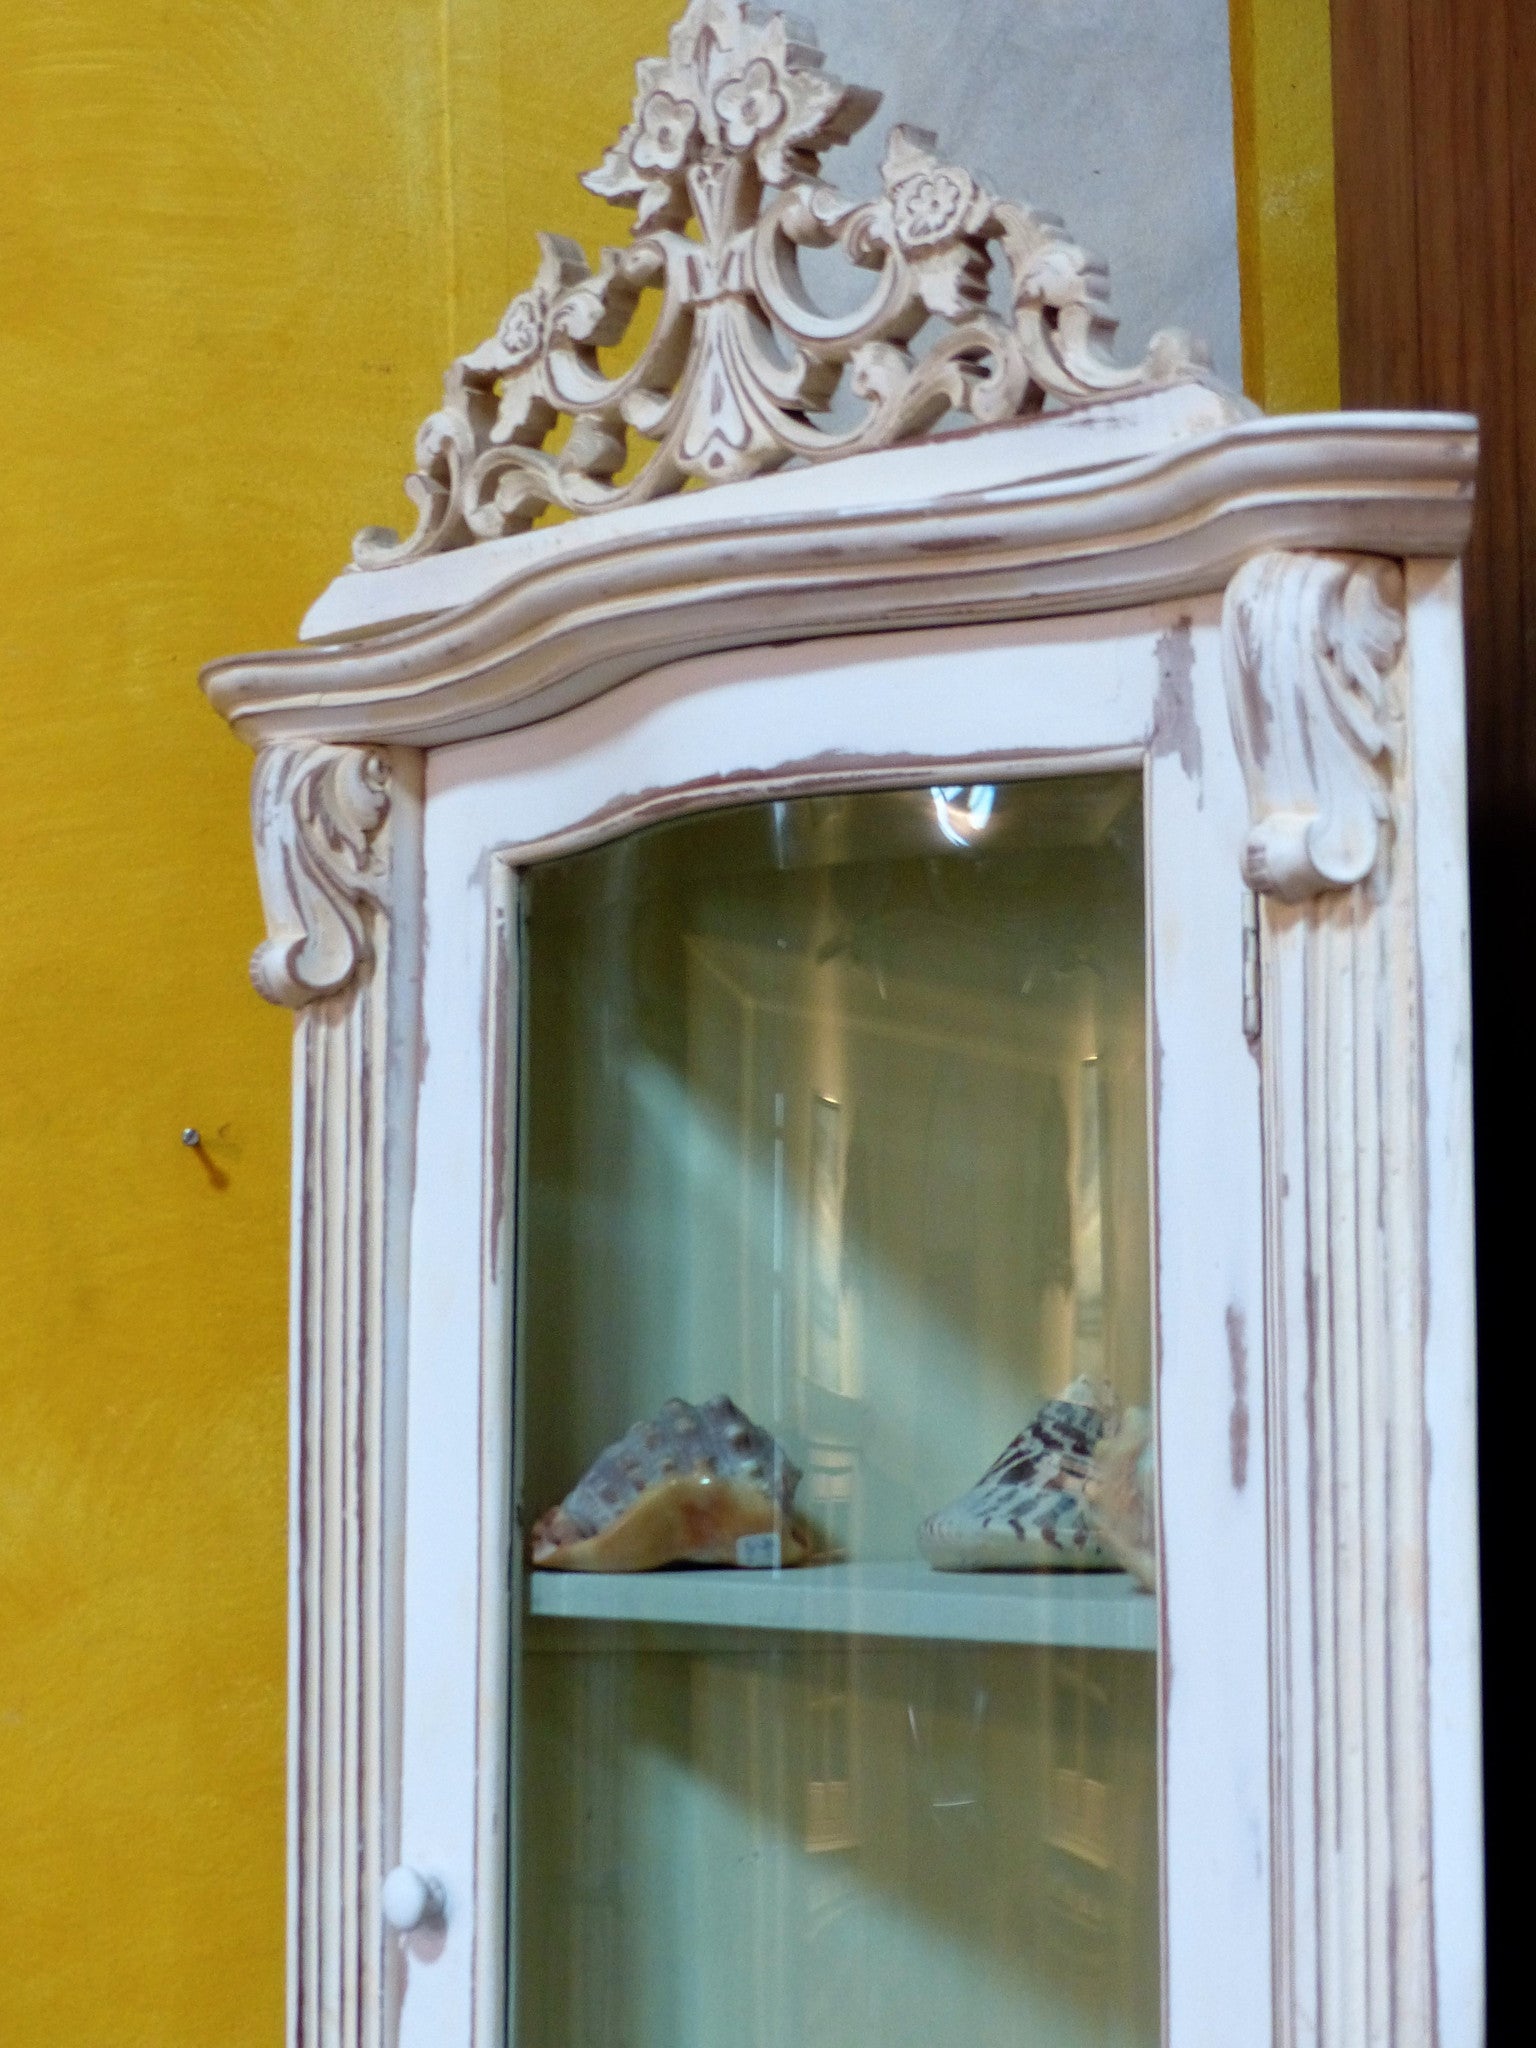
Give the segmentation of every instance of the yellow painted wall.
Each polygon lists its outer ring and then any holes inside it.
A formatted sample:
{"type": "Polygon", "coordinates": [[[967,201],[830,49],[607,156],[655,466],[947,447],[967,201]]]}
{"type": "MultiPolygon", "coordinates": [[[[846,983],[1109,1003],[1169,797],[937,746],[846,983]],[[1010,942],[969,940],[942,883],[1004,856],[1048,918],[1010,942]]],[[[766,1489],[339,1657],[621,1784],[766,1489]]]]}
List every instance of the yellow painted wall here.
{"type": "Polygon", "coordinates": [[[259,930],[244,811],[248,758],[200,700],[195,669],[211,654],[286,641],[361,523],[409,511],[394,488],[449,354],[479,338],[535,260],[530,235],[508,243],[508,210],[596,239],[616,217],[574,187],[626,108],[632,64],[666,27],[666,0],[543,0],[539,10],[474,0],[9,0],[0,11],[0,998],[0,2040],[9,2048],[268,2048],[282,2039],[287,1019],[251,995],[244,962],[259,930]],[[207,1131],[220,1188],[178,1140],[189,1121],[207,1131]]]}
{"type": "MultiPolygon", "coordinates": [[[[243,806],[248,760],[196,695],[195,669],[210,654],[285,641],[360,524],[404,515],[393,486],[448,356],[481,337],[534,260],[522,219],[597,243],[623,224],[573,182],[615,133],[636,56],[660,46],[675,0],[303,0],[9,0],[0,20],[0,890],[0,1038],[5,1060],[0,1139],[0,2043],[15,2048],[271,2048],[282,2034],[287,1020],[250,995],[243,962],[259,931],[243,806]],[[203,1128],[215,1177],[178,1140],[185,1123],[203,1128]]],[[[1327,0],[1233,0],[1252,11],[1239,123],[1252,364],[1271,404],[1327,403],[1336,384],[1326,311],[1317,25],[1327,0]],[[1308,24],[1304,58],[1287,55],[1286,18],[1308,24]]]]}
{"type": "Polygon", "coordinates": [[[1337,408],[1339,401],[1339,374],[1332,112],[1330,0],[1230,0],[1245,390],[1274,413],[1337,408]]]}

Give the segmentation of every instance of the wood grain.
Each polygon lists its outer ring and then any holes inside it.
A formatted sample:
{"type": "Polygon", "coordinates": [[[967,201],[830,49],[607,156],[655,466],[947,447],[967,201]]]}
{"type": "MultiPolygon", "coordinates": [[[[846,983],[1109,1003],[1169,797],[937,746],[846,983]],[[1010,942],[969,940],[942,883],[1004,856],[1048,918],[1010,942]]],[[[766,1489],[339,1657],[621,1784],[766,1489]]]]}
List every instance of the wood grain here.
{"type": "Polygon", "coordinates": [[[1476,411],[1484,428],[1478,516],[1466,571],[1470,670],[1470,771],[1474,838],[1518,821],[1527,833],[1536,789],[1536,423],[1536,223],[1521,199],[1536,168],[1536,18],[1516,0],[1336,0],[1333,20],[1342,397],[1345,407],[1438,407],[1476,411]]]}
{"type": "MultiPolygon", "coordinates": [[[[1479,1346],[1490,1361],[1528,1324],[1522,1280],[1528,1255],[1521,1209],[1506,1192],[1526,1167],[1519,1115],[1511,1116],[1508,1080],[1525,1051],[1524,961],[1510,934],[1523,931],[1536,848],[1536,210],[1536,10],[1517,0],[1334,0],[1335,131],[1340,267],[1341,380],[1344,405],[1446,406],[1477,412],[1482,426],[1478,508],[1466,575],[1477,1185],[1479,1346]]],[[[1500,1558],[1518,1553],[1507,1505],[1522,1487],[1497,1401],[1485,1397],[1480,1451],[1485,1605],[1500,1558]]],[[[1515,1758],[1517,1671],[1497,1632],[1487,1632],[1484,1655],[1486,1769],[1494,1785],[1515,1758]]],[[[1489,1895],[1489,2010],[1499,2010],[1506,1948],[1501,1889],[1489,1895]]],[[[1506,1802],[1488,1801],[1488,1856],[1496,1868],[1505,1836],[1518,1854],[1506,1802]]]]}
{"type": "Polygon", "coordinates": [[[1421,386],[1418,314],[1418,235],[1411,135],[1412,65],[1409,17],[1403,8],[1375,0],[1333,0],[1333,54],[1341,394],[1342,405],[1413,406],[1421,386]]]}

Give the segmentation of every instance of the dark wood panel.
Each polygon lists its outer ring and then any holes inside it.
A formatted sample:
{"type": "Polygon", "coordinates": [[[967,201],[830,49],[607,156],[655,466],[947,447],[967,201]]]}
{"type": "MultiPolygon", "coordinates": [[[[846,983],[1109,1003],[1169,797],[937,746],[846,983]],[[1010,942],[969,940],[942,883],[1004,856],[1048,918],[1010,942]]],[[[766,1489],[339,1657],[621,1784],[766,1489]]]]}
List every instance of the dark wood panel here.
{"type": "Polygon", "coordinates": [[[1467,564],[1471,777],[1475,826],[1528,827],[1536,797],[1536,282],[1536,9],[1529,0],[1333,0],[1341,381],[1345,406],[1435,406],[1476,410],[1484,427],[1477,527],[1467,564]]]}
{"type": "MultiPolygon", "coordinates": [[[[1485,1613],[1495,1623],[1515,1585],[1529,1542],[1514,1510],[1530,1486],[1511,1418],[1510,1369],[1529,1347],[1530,1175],[1526,933],[1536,881],[1536,0],[1333,0],[1336,190],[1339,235],[1341,383],[1345,404],[1466,408],[1480,415],[1482,452],[1477,519],[1466,565],[1478,1240],[1478,1309],[1482,1396],[1481,1467],[1485,1613]]],[[[1528,1743],[1527,1680],[1510,1631],[1484,1628],[1485,1743],[1488,1791],[1490,2039],[1504,2039],[1503,2012],[1525,2006],[1524,1929],[1517,1924],[1517,1889],[1498,1877],[1523,1867],[1528,1852],[1510,1789],[1523,1778],[1528,1743]]]]}
{"type": "Polygon", "coordinates": [[[1413,143],[1411,33],[1409,8],[1373,0],[1333,0],[1333,39],[1341,391],[1344,407],[1411,406],[1419,403],[1418,256],[1413,143]]]}

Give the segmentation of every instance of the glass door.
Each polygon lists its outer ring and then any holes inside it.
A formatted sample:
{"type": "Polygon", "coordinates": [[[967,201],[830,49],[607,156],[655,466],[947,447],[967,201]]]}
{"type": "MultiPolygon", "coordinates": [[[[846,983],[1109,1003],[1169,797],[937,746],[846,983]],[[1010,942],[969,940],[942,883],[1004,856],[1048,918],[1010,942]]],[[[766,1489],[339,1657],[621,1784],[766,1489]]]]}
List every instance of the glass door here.
{"type": "Polygon", "coordinates": [[[1154,1575],[1142,778],[1122,774],[812,797],[696,815],[526,869],[522,877],[524,1048],[516,1492],[524,1541],[513,1655],[512,2024],[518,2048],[1093,2048],[1157,2042],[1160,2028],[1157,1619],[1154,1575]]]}

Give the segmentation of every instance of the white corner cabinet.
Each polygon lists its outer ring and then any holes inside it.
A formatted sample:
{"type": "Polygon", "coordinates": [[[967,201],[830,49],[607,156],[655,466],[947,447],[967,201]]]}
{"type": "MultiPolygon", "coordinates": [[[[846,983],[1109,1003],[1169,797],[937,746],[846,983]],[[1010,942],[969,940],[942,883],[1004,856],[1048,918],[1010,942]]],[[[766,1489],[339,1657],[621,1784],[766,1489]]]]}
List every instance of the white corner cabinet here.
{"type": "Polygon", "coordinates": [[[1181,336],[1117,367],[1102,275],[1050,217],[997,197],[914,130],[895,130],[874,200],[844,200],[819,155],[872,111],[781,19],[693,0],[593,183],[638,219],[594,270],[558,239],[490,342],[457,362],[418,442],[415,534],[367,533],[290,651],[214,663],[204,687],[257,755],[253,822],[269,930],[253,978],[295,1013],[289,1986],[291,2048],[1294,2048],[1478,2048],[1482,1917],[1460,552],[1470,522],[1475,423],[1417,414],[1264,419],[1213,383],[1181,336]],[[595,1573],[532,1568],[530,1527],[633,1422],[723,1392],[777,1439],[816,1551],[806,1564],[595,1573]],[[918,1532],[1081,1377],[1151,1418],[1155,1592],[1120,1570],[934,1570],[918,1532]],[[824,313],[796,267],[811,246],[864,273],[856,312],[824,313]],[[647,297],[659,308],[638,353],[610,355],[647,297]]]}

